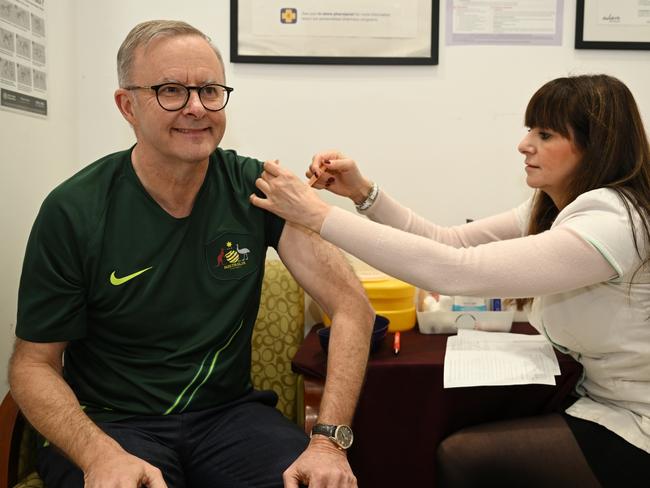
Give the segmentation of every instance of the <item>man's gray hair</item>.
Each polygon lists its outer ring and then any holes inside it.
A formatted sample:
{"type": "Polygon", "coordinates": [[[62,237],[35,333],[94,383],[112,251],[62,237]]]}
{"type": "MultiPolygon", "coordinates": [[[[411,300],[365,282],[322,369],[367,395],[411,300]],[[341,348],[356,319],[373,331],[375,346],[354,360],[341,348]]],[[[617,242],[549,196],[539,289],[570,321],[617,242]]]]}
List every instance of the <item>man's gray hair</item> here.
{"type": "Polygon", "coordinates": [[[131,83],[130,79],[131,71],[135,55],[135,51],[140,47],[146,47],[153,39],[161,37],[168,37],[192,35],[198,36],[206,40],[217,56],[223,69],[225,70],[223,59],[219,50],[212,42],[210,38],[198,29],[183,21],[163,20],[151,20],[136,25],[128,34],[118,50],[117,59],[117,69],[119,86],[123,88],[127,86],[131,83]]]}

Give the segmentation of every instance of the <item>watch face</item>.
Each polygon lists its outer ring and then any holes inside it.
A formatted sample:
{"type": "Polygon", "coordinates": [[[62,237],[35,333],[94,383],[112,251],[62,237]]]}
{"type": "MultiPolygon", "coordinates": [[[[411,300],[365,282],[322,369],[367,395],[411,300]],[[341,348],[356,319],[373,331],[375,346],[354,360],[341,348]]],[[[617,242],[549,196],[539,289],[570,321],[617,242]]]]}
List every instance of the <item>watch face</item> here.
{"type": "Polygon", "coordinates": [[[353,433],[350,427],[346,425],[339,425],[336,430],[335,434],[335,438],[337,442],[341,447],[341,448],[345,449],[349,448],[352,444],[353,440],[353,433]]]}

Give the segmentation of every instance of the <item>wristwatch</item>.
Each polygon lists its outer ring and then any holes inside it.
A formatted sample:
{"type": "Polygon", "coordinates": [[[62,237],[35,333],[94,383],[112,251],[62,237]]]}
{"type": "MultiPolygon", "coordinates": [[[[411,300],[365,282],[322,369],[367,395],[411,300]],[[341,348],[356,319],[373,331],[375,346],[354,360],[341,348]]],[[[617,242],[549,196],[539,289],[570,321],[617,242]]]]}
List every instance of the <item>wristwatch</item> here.
{"type": "Polygon", "coordinates": [[[351,428],[347,425],[339,425],[315,424],[312,429],[311,436],[316,435],[323,435],[327,437],[339,448],[343,450],[347,449],[352,445],[354,436],[351,428]]]}

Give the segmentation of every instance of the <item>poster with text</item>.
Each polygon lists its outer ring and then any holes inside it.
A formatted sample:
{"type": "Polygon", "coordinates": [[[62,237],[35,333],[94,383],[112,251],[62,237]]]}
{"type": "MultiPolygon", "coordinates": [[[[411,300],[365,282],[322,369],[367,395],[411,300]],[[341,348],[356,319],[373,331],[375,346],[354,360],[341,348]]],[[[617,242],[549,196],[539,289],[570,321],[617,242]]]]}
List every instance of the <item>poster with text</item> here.
{"type": "Polygon", "coordinates": [[[45,0],[0,0],[0,108],[18,113],[47,117],[47,49],[45,19],[45,0]]]}
{"type": "Polygon", "coordinates": [[[438,46],[438,0],[310,0],[293,0],[289,3],[284,0],[231,0],[231,58],[232,62],[331,64],[437,64],[438,46]]]}

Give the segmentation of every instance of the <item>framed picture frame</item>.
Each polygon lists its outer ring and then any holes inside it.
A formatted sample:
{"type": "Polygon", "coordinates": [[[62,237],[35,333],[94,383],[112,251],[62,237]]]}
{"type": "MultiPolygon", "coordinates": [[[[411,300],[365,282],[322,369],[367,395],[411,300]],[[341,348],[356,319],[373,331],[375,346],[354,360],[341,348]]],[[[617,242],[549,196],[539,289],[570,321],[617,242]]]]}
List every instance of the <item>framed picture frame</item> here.
{"type": "Polygon", "coordinates": [[[609,49],[632,50],[650,50],[650,6],[646,6],[637,0],[577,0],[575,45],[575,49],[609,49]]]}
{"type": "Polygon", "coordinates": [[[438,65],[439,9],[439,0],[312,0],[230,0],[230,61],[237,63],[326,64],[381,65],[438,65]]]}

